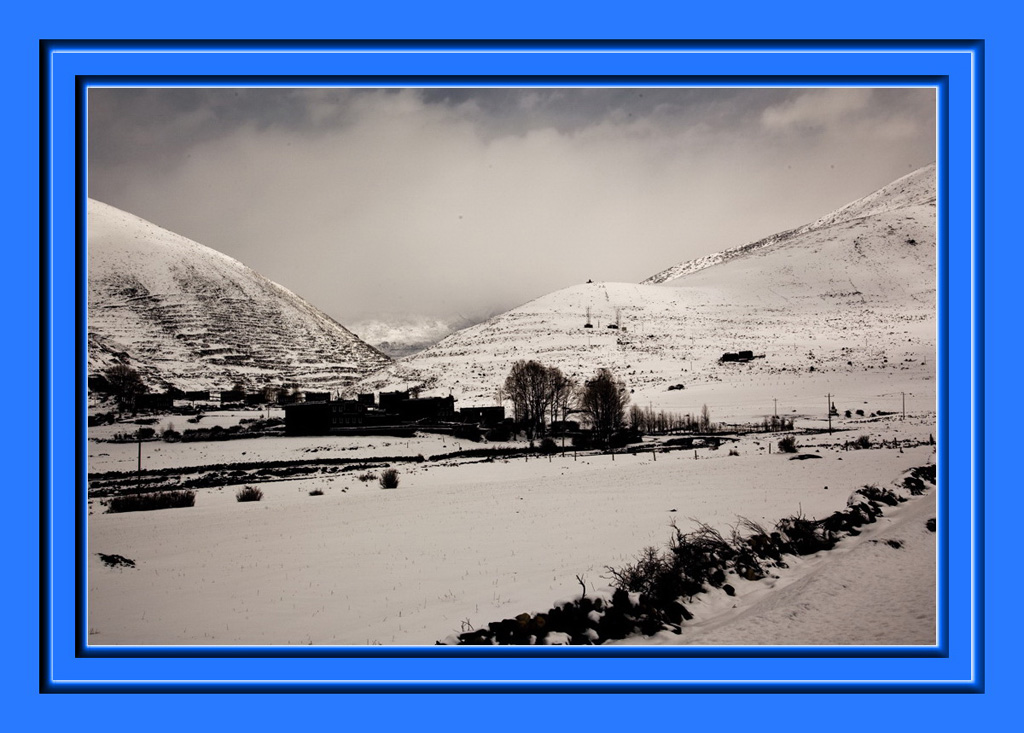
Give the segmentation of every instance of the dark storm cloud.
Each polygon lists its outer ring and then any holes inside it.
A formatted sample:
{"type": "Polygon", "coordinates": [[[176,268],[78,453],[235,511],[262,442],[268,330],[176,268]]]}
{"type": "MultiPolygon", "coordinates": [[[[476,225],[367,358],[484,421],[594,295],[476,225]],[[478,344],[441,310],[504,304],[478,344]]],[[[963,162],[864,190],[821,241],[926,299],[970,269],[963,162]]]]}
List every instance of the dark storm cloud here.
{"type": "Polygon", "coordinates": [[[934,91],[906,89],[547,89],[93,89],[89,93],[89,194],[226,253],[292,289],[344,323],[391,312],[446,317],[499,310],[587,278],[634,282],[676,262],[750,241],[811,220],[935,159],[934,91]]]}

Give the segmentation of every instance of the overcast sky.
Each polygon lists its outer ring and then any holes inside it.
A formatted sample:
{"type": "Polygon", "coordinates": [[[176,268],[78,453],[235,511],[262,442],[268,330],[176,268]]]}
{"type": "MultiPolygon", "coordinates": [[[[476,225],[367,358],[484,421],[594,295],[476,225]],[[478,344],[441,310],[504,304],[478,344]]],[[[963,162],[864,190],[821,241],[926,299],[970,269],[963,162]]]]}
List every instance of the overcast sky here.
{"type": "Polygon", "coordinates": [[[88,99],[88,194],[229,255],[290,289],[344,324],[385,316],[480,317],[588,279],[635,282],[686,259],[736,246],[810,221],[935,160],[935,95],[932,89],[363,89],[90,89],[88,99]]]}

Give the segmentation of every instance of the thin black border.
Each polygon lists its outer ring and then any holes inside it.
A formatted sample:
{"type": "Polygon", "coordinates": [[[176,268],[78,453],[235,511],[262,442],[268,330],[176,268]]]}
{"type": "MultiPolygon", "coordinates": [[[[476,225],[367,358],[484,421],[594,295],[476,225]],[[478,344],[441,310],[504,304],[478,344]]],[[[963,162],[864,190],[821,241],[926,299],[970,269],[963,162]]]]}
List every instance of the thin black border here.
{"type": "MultiPolygon", "coordinates": [[[[977,454],[983,455],[984,437],[983,279],[984,145],[984,41],[887,40],[883,41],[749,41],[379,41],[223,41],[45,40],[40,41],[40,361],[40,377],[44,387],[50,383],[50,286],[49,281],[52,202],[50,196],[52,156],[51,87],[52,51],[105,48],[204,49],[242,48],[271,51],[276,49],[413,50],[673,50],[739,49],[748,50],[906,50],[971,51],[976,64],[972,102],[975,156],[972,162],[974,213],[970,228],[975,238],[975,376],[973,413],[977,454]]],[[[299,683],[159,684],[160,690],[188,692],[234,692],[271,691],[267,686],[276,686],[287,692],[321,692],[342,690],[356,692],[492,692],[496,690],[523,692],[779,692],[832,692],[843,690],[866,692],[977,692],[983,689],[984,656],[983,491],[984,468],[981,459],[975,462],[974,566],[976,586],[975,610],[976,666],[974,682],[940,681],[917,683],[769,683],[722,685],[714,689],[688,683],[530,683],[457,683],[445,682],[389,683],[299,683]]],[[[47,488],[52,478],[49,465],[53,450],[49,443],[51,395],[47,386],[40,399],[40,603],[40,691],[75,691],[144,692],[154,689],[126,683],[82,683],[68,690],[52,681],[50,659],[53,644],[50,635],[50,535],[48,521],[51,509],[47,488]]],[[[760,86],[771,80],[803,78],[820,83],[825,79],[847,81],[871,79],[878,86],[876,77],[748,77],[760,86]]],[[[946,172],[947,126],[942,124],[939,151],[946,172]]],[[[713,657],[754,656],[748,648],[734,654],[716,653],[713,657]]],[[[831,653],[819,655],[795,654],[778,656],[880,656],[875,654],[838,655],[831,653]]],[[[658,84],[695,77],[652,77],[658,84]]],[[[632,78],[587,76],[582,79],[590,85],[601,78],[619,80],[632,78]]],[[[81,226],[81,210],[76,200],[76,240],[81,226]]],[[[398,653],[375,655],[403,657],[413,656],[407,648],[398,653]]],[[[158,76],[163,83],[193,77],[158,76]]],[[[76,133],[77,160],[84,152],[76,133]]],[[[241,656],[280,656],[261,651],[241,656]]],[[[257,76],[232,77],[251,83],[257,76]]],[[[315,76],[321,82],[344,77],[315,76]]],[[[568,77],[540,77],[549,83],[568,77]]],[[[743,77],[722,76],[733,84],[743,77]]],[[[422,77],[385,77],[392,81],[422,77]]],[[[110,77],[137,82],[139,77],[110,77]]],[[[653,656],[634,653],[634,647],[625,656],[653,656]]],[[[506,85],[514,77],[498,77],[506,85]]],[[[81,183],[76,173],[76,198],[81,183]]],[[[76,88],[76,117],[80,103],[76,88]]],[[[205,657],[210,654],[172,655],[205,657]]],[[[479,81],[481,77],[457,77],[479,81]]],[[[948,188],[944,176],[939,185],[948,188]]]]}

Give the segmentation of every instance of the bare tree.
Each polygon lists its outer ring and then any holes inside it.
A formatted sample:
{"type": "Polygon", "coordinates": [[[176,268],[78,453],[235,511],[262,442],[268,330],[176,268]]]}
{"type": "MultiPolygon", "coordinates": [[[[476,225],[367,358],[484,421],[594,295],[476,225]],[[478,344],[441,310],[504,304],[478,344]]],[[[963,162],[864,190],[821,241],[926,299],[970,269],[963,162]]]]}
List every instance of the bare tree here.
{"type": "Polygon", "coordinates": [[[705,433],[712,432],[712,424],[708,407],[705,403],[702,407],[701,414],[699,420],[699,431],[705,433]]]}
{"type": "Polygon", "coordinates": [[[520,360],[514,364],[504,384],[504,391],[513,404],[517,422],[523,425],[528,438],[532,439],[536,436],[544,433],[545,422],[549,414],[552,421],[557,420],[560,412],[563,420],[570,410],[574,408],[575,381],[565,375],[556,367],[548,367],[534,360],[528,361],[520,360]]]}
{"type": "Polygon", "coordinates": [[[608,444],[614,432],[622,427],[625,416],[625,410],[629,400],[629,394],[623,382],[615,378],[611,371],[601,368],[596,375],[585,383],[582,396],[581,408],[589,417],[596,439],[603,444],[608,444]]]}
{"type": "Polygon", "coordinates": [[[111,392],[117,401],[119,413],[129,410],[135,411],[137,398],[148,391],[148,387],[144,384],[139,373],[134,369],[124,364],[116,364],[104,370],[103,374],[111,392]]]}
{"type": "Polygon", "coordinates": [[[548,371],[549,385],[551,393],[550,413],[552,422],[559,420],[565,422],[569,413],[577,408],[579,390],[576,380],[563,374],[557,367],[550,367],[548,371]]]}
{"type": "Polygon", "coordinates": [[[629,424],[631,429],[638,432],[648,432],[650,429],[647,423],[646,416],[642,407],[635,404],[630,407],[629,414],[629,424]]]}
{"type": "Polygon", "coordinates": [[[548,395],[547,383],[548,379],[547,368],[538,362],[519,360],[513,366],[505,382],[504,389],[513,404],[517,422],[524,427],[528,438],[533,439],[539,426],[542,430],[544,415],[546,411],[548,395]]]}

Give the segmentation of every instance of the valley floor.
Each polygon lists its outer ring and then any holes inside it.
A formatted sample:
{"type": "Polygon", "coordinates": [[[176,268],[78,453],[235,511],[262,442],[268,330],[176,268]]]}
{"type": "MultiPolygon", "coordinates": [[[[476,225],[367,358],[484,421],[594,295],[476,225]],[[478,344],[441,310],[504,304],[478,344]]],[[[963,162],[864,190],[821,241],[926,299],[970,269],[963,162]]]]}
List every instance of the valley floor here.
{"type": "MultiPolygon", "coordinates": [[[[646,545],[665,546],[674,521],[684,531],[700,520],[726,531],[742,516],[767,525],[796,513],[819,518],[845,506],[850,493],[868,483],[891,487],[907,469],[934,461],[934,446],[843,450],[844,442],[869,433],[874,441],[897,438],[925,441],[935,430],[933,416],[900,421],[893,416],[855,425],[853,430],[808,438],[803,451],[822,458],[799,461],[766,449],[778,436],[749,436],[737,443],[738,457],[726,449],[637,454],[560,456],[489,462],[447,461],[399,465],[401,485],[393,491],[348,474],[261,483],[265,498],[257,503],[236,503],[235,486],[198,490],[195,507],[108,515],[99,499],[90,499],[88,523],[88,623],[90,644],[427,645],[461,631],[522,613],[542,611],[581,592],[576,576],[583,576],[589,593],[610,593],[607,568],[631,562],[646,545]],[[136,561],[136,568],[106,568],[97,553],[119,554],[136,561]]],[[[829,553],[795,560],[774,579],[736,583],[736,599],[715,591],[690,603],[695,616],[680,635],[665,634],[626,643],[759,644],[931,644],[935,634],[935,535],[924,529],[925,519],[936,516],[934,492],[887,510],[878,524],[829,553]],[[899,550],[884,543],[888,538],[904,542],[899,550]]],[[[182,465],[314,455],[445,453],[459,445],[449,437],[429,436],[409,440],[354,438],[257,438],[216,443],[145,444],[147,465],[182,465]]],[[[132,470],[137,446],[91,441],[89,471],[132,470]]]]}

